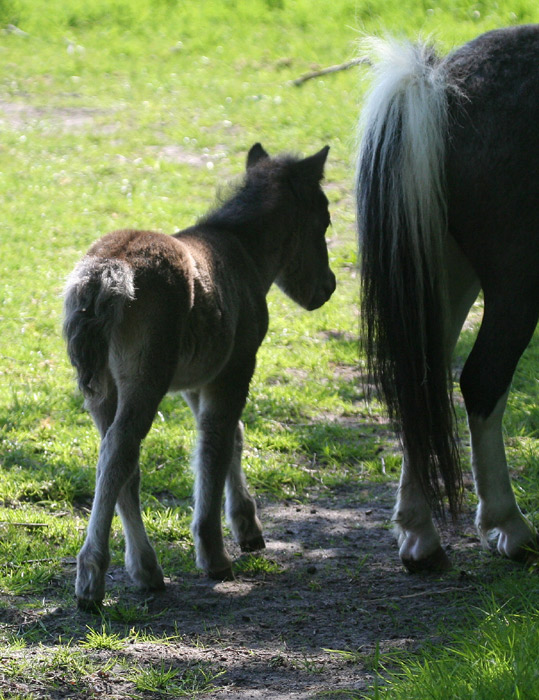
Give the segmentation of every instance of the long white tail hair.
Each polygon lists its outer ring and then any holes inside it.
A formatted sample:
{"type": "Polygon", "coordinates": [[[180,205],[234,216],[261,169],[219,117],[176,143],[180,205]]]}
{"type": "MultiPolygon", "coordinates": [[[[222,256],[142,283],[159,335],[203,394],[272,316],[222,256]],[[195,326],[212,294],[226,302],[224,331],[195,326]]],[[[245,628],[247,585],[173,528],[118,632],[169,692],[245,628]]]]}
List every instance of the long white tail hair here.
{"type": "Polygon", "coordinates": [[[360,120],[361,144],[358,157],[356,189],[358,226],[362,276],[362,336],[370,378],[381,392],[401,439],[412,469],[431,504],[440,510],[441,495],[438,477],[442,476],[451,512],[457,512],[460,498],[461,476],[455,433],[450,380],[450,363],[446,333],[446,286],[443,259],[447,222],[447,202],[445,182],[445,154],[448,126],[448,95],[453,88],[434,49],[425,43],[414,44],[392,40],[368,39],[362,44],[372,66],[373,79],[360,120]]]}

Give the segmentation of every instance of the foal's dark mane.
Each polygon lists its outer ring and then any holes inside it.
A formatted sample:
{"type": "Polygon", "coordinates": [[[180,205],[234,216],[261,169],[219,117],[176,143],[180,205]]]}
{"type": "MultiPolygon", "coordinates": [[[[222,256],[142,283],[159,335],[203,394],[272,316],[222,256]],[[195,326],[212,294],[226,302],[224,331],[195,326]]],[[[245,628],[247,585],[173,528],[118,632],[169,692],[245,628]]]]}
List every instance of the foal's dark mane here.
{"type": "Polygon", "coordinates": [[[215,208],[198,220],[198,225],[207,227],[223,229],[242,233],[247,228],[251,230],[258,228],[256,222],[264,223],[264,219],[269,215],[275,213],[277,203],[282,203],[281,186],[286,179],[289,167],[301,159],[293,155],[287,154],[276,158],[267,159],[248,170],[241,181],[231,188],[224,188],[218,195],[218,202],[215,208]]]}

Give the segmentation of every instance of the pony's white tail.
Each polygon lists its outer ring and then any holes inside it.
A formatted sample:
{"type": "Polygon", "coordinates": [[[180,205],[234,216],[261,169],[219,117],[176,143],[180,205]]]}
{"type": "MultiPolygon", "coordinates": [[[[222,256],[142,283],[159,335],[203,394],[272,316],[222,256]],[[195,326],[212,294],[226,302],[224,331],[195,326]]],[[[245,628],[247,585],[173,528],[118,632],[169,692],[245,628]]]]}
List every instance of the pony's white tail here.
{"type": "Polygon", "coordinates": [[[371,39],[366,42],[374,78],[361,118],[362,140],[357,167],[357,204],[362,273],[362,314],[363,340],[371,378],[381,391],[396,425],[412,469],[432,505],[438,510],[441,496],[437,476],[443,479],[451,512],[458,511],[461,477],[455,438],[449,379],[450,359],[446,342],[445,321],[446,293],[443,260],[444,238],[447,234],[447,205],[445,187],[445,147],[447,135],[447,100],[450,87],[435,51],[426,45],[371,39]]]}

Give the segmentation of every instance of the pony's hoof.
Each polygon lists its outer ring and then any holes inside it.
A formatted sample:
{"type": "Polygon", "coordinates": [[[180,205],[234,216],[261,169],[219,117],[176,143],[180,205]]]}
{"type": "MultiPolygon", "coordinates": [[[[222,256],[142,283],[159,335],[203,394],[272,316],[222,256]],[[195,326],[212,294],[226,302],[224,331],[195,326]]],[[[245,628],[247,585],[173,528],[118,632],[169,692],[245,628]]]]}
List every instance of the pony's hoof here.
{"type": "Polygon", "coordinates": [[[440,545],[436,550],[426,557],[420,560],[415,560],[406,558],[402,558],[402,562],[406,569],[411,573],[440,573],[450,570],[452,567],[451,563],[447,555],[440,545]]]}
{"type": "Polygon", "coordinates": [[[242,552],[252,552],[261,550],[266,548],[264,537],[260,535],[239,544],[242,552]]]}
{"type": "Polygon", "coordinates": [[[93,614],[101,614],[103,609],[103,604],[101,600],[93,600],[77,597],[77,607],[79,611],[88,613],[93,614]]]}
{"type": "Polygon", "coordinates": [[[217,571],[211,570],[207,571],[207,575],[210,579],[218,581],[229,581],[236,580],[231,566],[228,567],[217,571]]]}

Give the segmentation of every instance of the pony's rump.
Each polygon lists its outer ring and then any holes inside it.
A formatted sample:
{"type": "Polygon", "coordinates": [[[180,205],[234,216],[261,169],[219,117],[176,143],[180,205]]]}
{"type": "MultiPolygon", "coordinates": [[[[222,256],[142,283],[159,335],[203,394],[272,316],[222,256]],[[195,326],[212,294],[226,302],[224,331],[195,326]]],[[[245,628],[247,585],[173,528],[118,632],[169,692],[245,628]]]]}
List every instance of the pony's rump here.
{"type": "Polygon", "coordinates": [[[125,306],[135,295],[133,270],[124,260],[96,257],[89,254],[79,262],[67,280],[64,296],[64,318],[63,331],[67,344],[68,355],[77,372],[80,389],[86,395],[98,393],[107,363],[112,329],[122,318],[125,306]]]}
{"type": "Polygon", "coordinates": [[[415,476],[432,506],[440,511],[441,495],[439,476],[443,481],[451,512],[455,514],[459,507],[461,478],[451,398],[450,351],[445,325],[446,286],[442,261],[447,233],[447,204],[444,165],[448,116],[448,98],[454,88],[433,48],[425,44],[402,43],[375,39],[366,44],[375,78],[366,100],[361,123],[362,139],[357,168],[357,214],[361,256],[362,290],[361,312],[363,341],[370,379],[381,392],[401,439],[415,476]]]}

